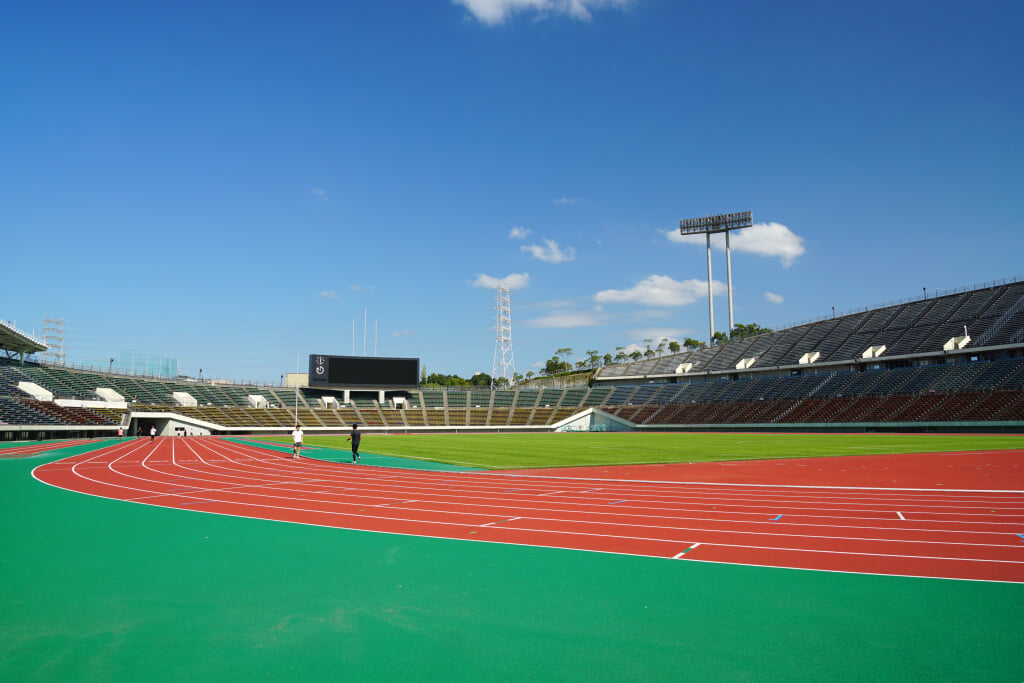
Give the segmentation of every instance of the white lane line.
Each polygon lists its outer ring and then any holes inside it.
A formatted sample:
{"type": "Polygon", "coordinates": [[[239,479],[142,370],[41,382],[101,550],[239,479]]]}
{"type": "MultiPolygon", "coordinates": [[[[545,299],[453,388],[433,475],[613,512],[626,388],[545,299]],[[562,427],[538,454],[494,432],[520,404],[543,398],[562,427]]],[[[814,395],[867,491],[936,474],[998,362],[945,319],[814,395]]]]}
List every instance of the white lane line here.
{"type": "Polygon", "coordinates": [[[584,482],[592,482],[640,484],[651,484],[669,486],[688,486],[731,487],[778,489],[819,489],[844,491],[919,492],[942,492],[1012,494],[1023,494],[1024,490],[1000,489],[948,489],[900,487],[843,486],[825,485],[775,484],[742,483],[734,482],[683,481],[648,480],[590,477],[574,477],[538,474],[519,474],[511,472],[491,472],[470,474],[481,474],[489,478],[495,477],[549,479],[584,482]]]}
{"type": "MultiPolygon", "coordinates": [[[[281,487],[286,484],[305,483],[301,480],[295,480],[288,482],[264,480],[261,484],[237,484],[229,487],[221,486],[197,490],[192,494],[220,492],[225,493],[231,491],[243,496],[248,496],[261,498],[267,495],[256,492],[237,491],[244,488],[254,489],[272,486],[281,487]]],[[[819,538],[866,541],[929,544],[942,543],[944,541],[914,538],[894,539],[864,537],[799,534],[796,537],[809,538],[819,538]]],[[[563,522],[572,521],[589,525],[604,526],[615,526],[642,529],[671,529],[675,527],[660,526],[651,524],[639,524],[608,522],[607,520],[571,520],[541,517],[545,521],[563,522]]],[[[737,530],[691,527],[691,530],[712,533],[739,534],[751,534],[757,536],[776,536],[778,532],[752,532],[748,529],[741,529],[737,530]]],[[[992,544],[984,543],[968,543],[958,542],[957,545],[972,546],[992,546],[992,544]]],[[[477,514],[474,512],[456,512],[449,510],[439,510],[456,515],[466,515],[477,514]]],[[[284,495],[279,498],[299,501],[302,498],[284,495]]],[[[135,501],[152,496],[141,496],[130,500],[135,501]]],[[[151,497],[158,497],[165,495],[164,491],[151,497]]],[[[186,495],[185,498],[197,498],[197,495],[186,495]]],[[[155,480],[147,480],[137,477],[131,477],[149,482],[155,480]]],[[[238,504],[244,505],[249,504],[238,500],[238,504]]],[[[408,503],[417,502],[416,500],[402,501],[408,503]]],[[[381,507],[389,505],[385,503],[376,505],[381,507]]],[[[479,501],[473,507],[480,507],[479,501]]],[[[356,505],[354,502],[347,505],[356,505]]],[[[426,510],[436,512],[437,510],[426,510]]],[[[227,503],[231,501],[223,500],[227,503]]],[[[421,512],[425,510],[417,510],[421,512]]]]}
{"type": "Polygon", "coordinates": [[[901,512],[897,511],[897,514],[900,519],[904,521],[906,521],[905,517],[903,516],[901,512]]]}

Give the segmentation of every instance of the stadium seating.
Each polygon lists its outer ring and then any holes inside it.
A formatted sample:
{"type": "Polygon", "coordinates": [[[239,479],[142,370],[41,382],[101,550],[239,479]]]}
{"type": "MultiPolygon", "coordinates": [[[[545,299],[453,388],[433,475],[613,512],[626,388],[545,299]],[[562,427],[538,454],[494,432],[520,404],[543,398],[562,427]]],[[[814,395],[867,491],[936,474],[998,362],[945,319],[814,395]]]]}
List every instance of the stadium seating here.
{"type": "MultiPolygon", "coordinates": [[[[354,393],[349,405],[339,405],[339,396],[325,390],[139,377],[0,358],[0,423],[68,429],[91,427],[109,432],[121,423],[125,408],[103,407],[96,390],[110,388],[125,398],[131,411],[160,412],[201,420],[226,432],[258,429],[288,431],[297,420],[305,429],[341,431],[354,422],[376,429],[501,428],[547,428],[592,406],[644,427],[767,425],[905,425],[1024,424],[1024,280],[909,301],[801,325],[721,345],[600,368],[592,385],[560,389],[523,386],[493,390],[478,387],[420,388],[403,391],[405,405],[382,404],[368,392],[354,393]],[[63,403],[35,401],[17,386],[22,382],[34,382],[63,403]],[[965,326],[971,340],[965,348],[949,351],[947,341],[964,335],[965,326]],[[197,406],[179,406],[173,394],[194,396],[197,406]],[[248,401],[251,394],[265,397],[269,407],[253,408],[248,401]],[[865,348],[886,346],[878,358],[862,358],[865,348]],[[815,363],[801,365],[799,361],[813,351],[821,355],[815,363]],[[749,369],[736,369],[743,359],[754,359],[749,369]],[[687,374],[675,373],[682,363],[692,364],[687,374]]],[[[0,430],[9,439],[12,430],[0,430]]]]}

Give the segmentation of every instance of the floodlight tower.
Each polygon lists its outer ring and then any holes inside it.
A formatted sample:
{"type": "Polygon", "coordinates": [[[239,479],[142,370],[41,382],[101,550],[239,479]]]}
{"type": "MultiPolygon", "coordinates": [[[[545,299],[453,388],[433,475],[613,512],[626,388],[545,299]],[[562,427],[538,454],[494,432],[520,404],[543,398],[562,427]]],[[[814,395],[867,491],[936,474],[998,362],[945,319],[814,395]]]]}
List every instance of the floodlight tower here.
{"type": "Polygon", "coordinates": [[[49,362],[60,365],[65,365],[64,328],[64,320],[62,316],[60,319],[51,319],[47,316],[43,322],[43,342],[48,348],[42,355],[43,360],[49,362]]]}
{"type": "Polygon", "coordinates": [[[739,212],[741,213],[722,214],[691,219],[681,219],[680,224],[680,233],[684,235],[705,233],[707,241],[708,288],[709,304],[709,322],[710,328],[709,345],[713,345],[715,332],[714,325],[712,286],[711,247],[711,233],[725,232],[727,271],[727,283],[729,318],[729,332],[734,328],[733,313],[731,266],[731,254],[729,238],[729,231],[752,226],[752,211],[739,212]]]}
{"type": "Polygon", "coordinates": [[[511,333],[511,315],[510,288],[504,284],[497,284],[496,289],[496,306],[495,343],[491,377],[491,386],[493,390],[499,376],[507,379],[510,385],[514,382],[514,376],[515,372],[511,333]]]}

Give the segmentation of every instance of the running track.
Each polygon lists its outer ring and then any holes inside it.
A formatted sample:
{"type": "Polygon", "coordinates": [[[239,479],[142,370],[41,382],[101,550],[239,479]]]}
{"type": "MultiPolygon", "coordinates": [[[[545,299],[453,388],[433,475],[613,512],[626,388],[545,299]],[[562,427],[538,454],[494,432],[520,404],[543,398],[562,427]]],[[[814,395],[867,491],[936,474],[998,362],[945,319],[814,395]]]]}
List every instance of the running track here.
{"type": "Polygon", "coordinates": [[[18,458],[29,457],[45,453],[54,450],[96,443],[96,441],[91,439],[84,439],[72,440],[61,440],[41,442],[27,442],[22,444],[0,449],[0,458],[18,458]]]}
{"type": "Polygon", "coordinates": [[[714,483],[587,477],[588,468],[577,468],[566,474],[470,472],[440,473],[291,459],[281,452],[217,439],[130,440],[34,469],[36,479],[57,487],[103,497],[178,509],[359,530],[660,557],[668,560],[714,562],[861,573],[1012,582],[1024,582],[1024,491],[954,490],[714,483]]]}

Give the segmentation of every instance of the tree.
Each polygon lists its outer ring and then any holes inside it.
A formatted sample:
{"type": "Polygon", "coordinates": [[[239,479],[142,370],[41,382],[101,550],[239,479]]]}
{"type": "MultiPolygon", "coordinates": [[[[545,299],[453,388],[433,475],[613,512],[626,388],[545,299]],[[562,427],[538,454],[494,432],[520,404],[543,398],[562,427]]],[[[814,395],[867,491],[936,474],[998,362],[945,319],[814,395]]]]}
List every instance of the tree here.
{"type": "Polygon", "coordinates": [[[752,323],[747,325],[741,324],[736,324],[729,334],[730,340],[737,340],[752,336],[768,333],[774,331],[770,329],[762,327],[758,324],[752,323]]]}
{"type": "Polygon", "coordinates": [[[663,337],[659,342],[656,348],[657,354],[659,356],[663,355],[664,349],[666,344],[668,340],[663,337]]]}
{"type": "Polygon", "coordinates": [[[469,383],[473,386],[491,386],[492,382],[492,378],[489,374],[482,372],[478,372],[474,374],[469,383]]]}
{"type": "Polygon", "coordinates": [[[610,353],[606,353],[603,357],[603,366],[609,366],[614,364],[614,360],[612,355],[610,353]]]}
{"type": "Polygon", "coordinates": [[[616,353],[614,359],[616,363],[622,363],[626,361],[629,357],[625,352],[623,347],[616,347],[616,353]]]}
{"type": "Polygon", "coordinates": [[[634,361],[638,361],[639,359],[643,357],[643,353],[638,350],[636,350],[629,354],[628,354],[630,358],[634,361]]]}
{"type": "Polygon", "coordinates": [[[525,377],[527,381],[531,380],[535,375],[535,372],[531,370],[526,373],[525,377]]]}
{"type": "Polygon", "coordinates": [[[704,342],[691,338],[686,338],[683,343],[686,348],[695,349],[699,349],[706,348],[707,344],[704,342]]]}
{"type": "Polygon", "coordinates": [[[654,350],[649,347],[648,347],[644,353],[643,352],[643,356],[647,358],[651,358],[655,356],[656,355],[654,350]]]}
{"type": "Polygon", "coordinates": [[[580,360],[575,363],[575,367],[577,371],[582,371],[586,369],[587,367],[587,361],[580,360]]]}
{"type": "Polygon", "coordinates": [[[573,348],[562,348],[557,350],[555,355],[561,358],[562,362],[567,364],[570,362],[570,358],[573,354],[573,348]]]}
{"type": "Polygon", "coordinates": [[[513,375],[513,383],[518,384],[522,382],[524,378],[522,374],[514,372],[513,375]]]}
{"type": "Polygon", "coordinates": [[[586,353],[588,358],[586,364],[590,369],[594,369],[600,366],[601,358],[597,350],[587,350],[586,353]]]}
{"type": "Polygon", "coordinates": [[[549,375],[556,375],[563,372],[571,371],[572,367],[567,361],[561,360],[556,356],[554,356],[545,363],[544,374],[549,375]]]}
{"type": "Polygon", "coordinates": [[[440,386],[463,386],[468,384],[466,380],[456,375],[447,375],[435,373],[427,375],[425,383],[427,385],[440,386]]]}
{"type": "Polygon", "coordinates": [[[728,337],[725,332],[720,331],[716,331],[713,336],[713,343],[716,345],[728,342],[729,341],[728,337]]]}
{"type": "Polygon", "coordinates": [[[679,353],[681,349],[680,345],[678,341],[673,340],[669,342],[668,347],[671,353],[675,354],[679,353]]]}

